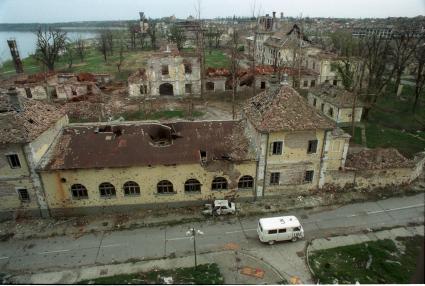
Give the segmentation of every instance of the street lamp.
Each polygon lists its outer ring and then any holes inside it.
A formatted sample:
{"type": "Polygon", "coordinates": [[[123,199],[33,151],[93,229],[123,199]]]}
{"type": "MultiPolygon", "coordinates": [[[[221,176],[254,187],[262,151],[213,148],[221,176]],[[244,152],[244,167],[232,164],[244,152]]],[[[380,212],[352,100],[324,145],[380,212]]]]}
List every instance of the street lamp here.
{"type": "Polygon", "coordinates": [[[199,235],[203,235],[204,233],[200,230],[196,230],[196,229],[192,227],[186,232],[186,236],[189,236],[191,240],[193,240],[194,253],[195,261],[195,269],[197,266],[197,260],[196,243],[196,236],[199,235]]]}

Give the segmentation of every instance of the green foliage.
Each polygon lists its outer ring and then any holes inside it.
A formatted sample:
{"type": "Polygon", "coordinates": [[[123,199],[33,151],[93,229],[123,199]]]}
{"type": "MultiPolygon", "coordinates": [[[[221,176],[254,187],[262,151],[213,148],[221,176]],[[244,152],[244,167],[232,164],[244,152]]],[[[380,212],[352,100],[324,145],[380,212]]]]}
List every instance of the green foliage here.
{"type": "Polygon", "coordinates": [[[390,283],[404,284],[409,283],[416,268],[416,260],[423,244],[423,237],[418,236],[406,238],[398,238],[399,242],[406,247],[404,253],[399,249],[393,241],[388,239],[375,241],[359,244],[340,247],[314,252],[309,259],[317,280],[318,279],[322,284],[332,284],[337,281],[340,284],[355,284],[357,281],[362,284],[392,284],[390,283]]]}
{"type": "Polygon", "coordinates": [[[181,50],[182,50],[183,47],[186,40],[186,36],[184,31],[183,30],[183,29],[176,25],[173,25],[170,30],[170,34],[168,36],[169,41],[170,41],[176,44],[178,49],[181,50]]]}
{"type": "Polygon", "coordinates": [[[212,50],[211,53],[206,53],[205,57],[206,67],[219,68],[229,68],[230,64],[230,60],[228,56],[224,54],[224,52],[220,50],[212,50]]]}
{"type": "Polygon", "coordinates": [[[173,284],[184,284],[211,285],[224,284],[224,280],[216,263],[199,265],[197,267],[179,268],[168,270],[153,270],[149,272],[145,272],[132,274],[124,274],[113,276],[100,278],[78,282],[80,284],[108,284],[112,285],[127,284],[161,284],[161,277],[173,277],[173,284]]]}

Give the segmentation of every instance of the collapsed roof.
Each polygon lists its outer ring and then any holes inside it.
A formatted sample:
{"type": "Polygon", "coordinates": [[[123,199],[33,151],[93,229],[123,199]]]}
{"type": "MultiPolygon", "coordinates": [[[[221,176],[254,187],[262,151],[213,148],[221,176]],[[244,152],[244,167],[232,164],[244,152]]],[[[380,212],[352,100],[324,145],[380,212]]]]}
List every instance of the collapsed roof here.
{"type": "Polygon", "coordinates": [[[244,136],[242,122],[234,121],[216,121],[208,122],[180,122],[163,124],[155,123],[138,123],[114,125],[90,125],[66,128],[45,165],[43,170],[56,170],[140,166],[187,164],[201,163],[201,154],[205,155],[205,163],[216,160],[237,161],[250,160],[254,158],[249,148],[248,139],[244,136]]]}
{"type": "Polygon", "coordinates": [[[288,131],[316,130],[317,129],[332,129],[336,126],[334,122],[318,112],[316,109],[309,105],[305,99],[289,85],[285,84],[280,86],[277,90],[271,88],[248,100],[243,110],[245,114],[252,124],[261,132],[288,131]]]}
{"type": "MultiPolygon", "coordinates": [[[[354,101],[354,94],[344,89],[345,88],[335,86],[328,83],[326,83],[309,90],[312,94],[320,98],[325,102],[329,103],[337,107],[342,108],[352,108],[354,101]]],[[[356,102],[356,107],[364,107],[365,105],[361,100],[357,99],[356,102]]]]}
{"type": "Polygon", "coordinates": [[[53,105],[35,100],[23,98],[16,95],[11,98],[7,95],[0,95],[0,144],[13,143],[28,143],[35,139],[58,121],[61,117],[65,116],[64,110],[58,108],[53,105]]]}

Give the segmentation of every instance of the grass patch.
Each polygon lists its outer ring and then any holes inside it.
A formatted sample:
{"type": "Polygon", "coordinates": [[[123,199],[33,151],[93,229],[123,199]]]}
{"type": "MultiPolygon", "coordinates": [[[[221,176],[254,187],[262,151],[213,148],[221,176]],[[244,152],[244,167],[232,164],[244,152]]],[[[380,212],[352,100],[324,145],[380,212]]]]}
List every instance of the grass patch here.
{"type": "MultiPolygon", "coordinates": [[[[75,58],[71,69],[69,69],[65,58],[60,57],[58,62],[55,63],[55,70],[65,72],[78,72],[107,73],[111,74],[118,80],[127,80],[128,76],[139,68],[144,66],[151,52],[150,51],[136,50],[135,51],[129,50],[124,53],[124,61],[121,67],[121,72],[118,72],[117,66],[116,64],[119,60],[118,52],[114,52],[114,55],[107,57],[107,61],[105,62],[102,54],[94,48],[88,48],[83,62],[79,58],[75,58]]],[[[31,74],[43,72],[43,69],[39,62],[32,55],[22,60],[25,73],[31,74]]],[[[4,74],[6,76],[10,76],[14,75],[14,67],[12,61],[10,60],[3,63],[3,66],[0,67],[0,74],[4,74]]]]}
{"type": "MultiPolygon", "coordinates": [[[[350,141],[356,144],[360,145],[362,144],[361,129],[360,127],[355,127],[355,135],[350,138],[350,141]]],[[[351,135],[352,135],[352,128],[350,127],[343,127],[342,129],[347,133],[351,135]]]]}
{"type": "Polygon", "coordinates": [[[208,67],[215,68],[219,68],[223,67],[228,68],[230,65],[230,60],[228,56],[224,54],[224,52],[220,50],[213,50],[212,49],[211,54],[209,50],[205,52],[205,62],[207,69],[208,67]]]}
{"type": "MultiPolygon", "coordinates": [[[[143,111],[127,112],[120,114],[118,117],[122,116],[126,121],[149,120],[167,119],[178,118],[189,118],[190,114],[186,111],[182,110],[161,110],[163,111],[159,111],[152,113],[145,114],[143,111]]],[[[203,115],[203,113],[199,111],[194,111],[192,115],[194,118],[199,117],[203,115]]]]}
{"type": "Polygon", "coordinates": [[[393,147],[397,149],[404,155],[411,158],[417,153],[425,150],[425,141],[422,140],[413,136],[407,132],[404,132],[400,130],[381,126],[374,124],[366,123],[366,129],[367,147],[372,148],[376,148],[380,147],[384,148],[393,147]]]}
{"type": "Polygon", "coordinates": [[[416,269],[417,258],[421,250],[424,240],[422,236],[414,236],[416,237],[396,238],[402,247],[397,247],[394,241],[388,239],[375,241],[354,245],[340,247],[314,252],[310,258],[310,263],[315,274],[315,278],[322,284],[332,284],[336,282],[340,284],[355,284],[357,281],[362,284],[409,284],[416,269]]]}
{"type": "Polygon", "coordinates": [[[217,264],[213,263],[211,264],[206,264],[200,265],[196,268],[192,267],[186,268],[178,268],[170,270],[155,270],[148,272],[144,272],[132,274],[125,274],[107,277],[103,277],[95,279],[78,282],[80,284],[109,284],[113,285],[120,284],[162,284],[161,277],[173,277],[173,284],[210,284],[214,285],[219,284],[224,284],[224,280],[220,272],[217,264]]]}

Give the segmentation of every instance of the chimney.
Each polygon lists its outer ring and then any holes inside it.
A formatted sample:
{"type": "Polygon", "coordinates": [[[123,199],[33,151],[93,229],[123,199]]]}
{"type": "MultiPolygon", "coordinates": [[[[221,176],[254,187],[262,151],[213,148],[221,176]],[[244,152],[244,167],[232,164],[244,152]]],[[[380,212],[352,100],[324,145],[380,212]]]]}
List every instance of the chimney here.
{"type": "Polygon", "coordinates": [[[276,12],[274,10],[272,13],[273,15],[274,20],[276,17],[276,12]]]}
{"type": "Polygon", "coordinates": [[[282,21],[284,17],[284,13],[282,11],[280,14],[280,18],[282,21]]]}
{"type": "Polygon", "coordinates": [[[9,88],[7,93],[9,98],[9,103],[15,111],[19,112],[22,110],[22,106],[16,88],[12,87],[13,88],[9,88]]]}

